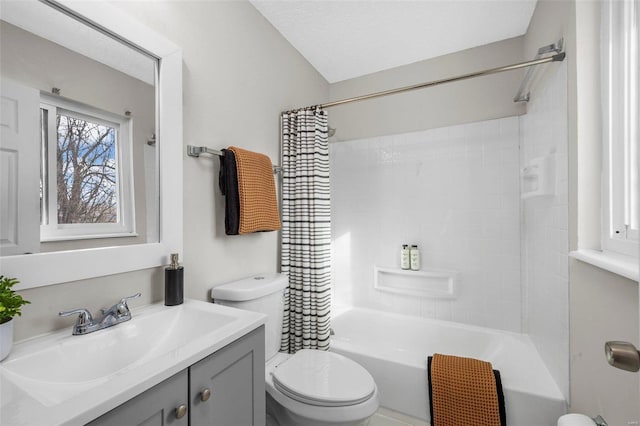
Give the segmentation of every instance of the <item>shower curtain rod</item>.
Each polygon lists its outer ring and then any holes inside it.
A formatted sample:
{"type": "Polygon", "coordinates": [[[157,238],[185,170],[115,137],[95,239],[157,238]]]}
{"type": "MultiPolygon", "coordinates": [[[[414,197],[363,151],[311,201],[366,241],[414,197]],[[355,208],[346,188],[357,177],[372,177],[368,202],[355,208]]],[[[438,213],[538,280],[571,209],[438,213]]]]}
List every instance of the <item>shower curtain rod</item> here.
{"type": "Polygon", "coordinates": [[[461,75],[455,77],[436,80],[430,82],[413,85],[369,94],[325,103],[316,107],[326,108],[385,96],[409,91],[419,89],[436,86],[441,84],[454,82],[477,77],[534,66],[552,62],[559,62],[563,61],[566,55],[564,51],[551,56],[543,58],[485,70],[461,75]]]}

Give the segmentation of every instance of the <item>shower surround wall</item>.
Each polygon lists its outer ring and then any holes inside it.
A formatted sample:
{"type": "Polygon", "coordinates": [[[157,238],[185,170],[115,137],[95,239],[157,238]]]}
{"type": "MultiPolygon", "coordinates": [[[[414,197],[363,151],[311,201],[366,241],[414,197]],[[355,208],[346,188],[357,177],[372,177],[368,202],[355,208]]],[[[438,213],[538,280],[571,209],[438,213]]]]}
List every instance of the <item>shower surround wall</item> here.
{"type": "Polygon", "coordinates": [[[333,238],[334,244],[334,300],[336,305],[351,305],[432,318],[448,320],[518,332],[522,331],[520,256],[519,121],[517,117],[506,118],[403,134],[335,143],[330,146],[333,238]],[[422,269],[436,268],[459,271],[458,296],[452,300],[411,297],[378,291],[373,288],[374,266],[399,268],[401,244],[416,244],[421,248],[422,269]]]}
{"type": "Polygon", "coordinates": [[[350,305],[406,314],[467,323],[528,334],[564,396],[569,400],[568,200],[567,67],[565,63],[545,72],[544,82],[536,87],[528,104],[526,115],[397,135],[330,144],[334,257],[334,299],[336,305],[350,305]],[[433,268],[459,270],[458,297],[452,300],[412,297],[378,291],[373,288],[373,265],[399,268],[399,249],[404,243],[421,245],[423,269],[433,268]],[[520,170],[534,159],[546,155],[553,156],[554,195],[520,200],[520,170]]]}
{"type": "Polygon", "coordinates": [[[522,246],[523,264],[522,277],[525,294],[523,305],[525,321],[523,331],[529,334],[542,358],[567,400],[569,399],[569,304],[568,251],[569,247],[568,226],[568,147],[567,124],[567,66],[565,62],[560,66],[548,70],[545,81],[536,88],[527,107],[527,114],[520,117],[521,145],[521,163],[526,166],[534,158],[551,155],[555,164],[553,177],[555,190],[553,195],[523,200],[522,206],[523,220],[523,233],[522,246]]]}

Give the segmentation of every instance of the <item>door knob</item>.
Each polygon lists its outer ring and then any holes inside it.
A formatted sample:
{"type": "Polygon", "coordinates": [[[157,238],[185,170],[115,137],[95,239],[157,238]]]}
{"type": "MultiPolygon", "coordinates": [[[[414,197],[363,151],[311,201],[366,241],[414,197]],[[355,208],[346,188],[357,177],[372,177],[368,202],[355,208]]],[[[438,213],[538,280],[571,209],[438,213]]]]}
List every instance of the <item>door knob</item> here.
{"type": "Polygon", "coordinates": [[[605,343],[605,353],[609,364],[617,368],[632,372],[636,372],[640,370],[640,353],[632,343],[620,341],[610,341],[605,343]]]}

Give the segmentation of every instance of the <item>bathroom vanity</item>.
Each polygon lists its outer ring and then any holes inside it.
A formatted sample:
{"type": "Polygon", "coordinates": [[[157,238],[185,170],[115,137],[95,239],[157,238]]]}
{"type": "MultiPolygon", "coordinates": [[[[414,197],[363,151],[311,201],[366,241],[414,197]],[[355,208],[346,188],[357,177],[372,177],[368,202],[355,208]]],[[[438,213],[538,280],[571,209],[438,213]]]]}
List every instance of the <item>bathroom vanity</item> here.
{"type": "Polygon", "coordinates": [[[129,425],[161,426],[166,424],[183,425],[193,424],[198,425],[210,424],[229,425],[233,424],[252,425],[262,425],[265,421],[265,397],[263,376],[264,364],[264,327],[260,327],[193,365],[89,423],[90,426],[129,425]]]}
{"type": "Polygon", "coordinates": [[[264,350],[264,315],[199,301],[187,300],[184,304],[172,307],[157,304],[133,310],[133,318],[128,322],[87,335],[72,336],[69,329],[17,343],[8,358],[0,364],[0,425],[64,425],[87,424],[95,425],[226,424],[261,425],[265,423],[264,350]]]}

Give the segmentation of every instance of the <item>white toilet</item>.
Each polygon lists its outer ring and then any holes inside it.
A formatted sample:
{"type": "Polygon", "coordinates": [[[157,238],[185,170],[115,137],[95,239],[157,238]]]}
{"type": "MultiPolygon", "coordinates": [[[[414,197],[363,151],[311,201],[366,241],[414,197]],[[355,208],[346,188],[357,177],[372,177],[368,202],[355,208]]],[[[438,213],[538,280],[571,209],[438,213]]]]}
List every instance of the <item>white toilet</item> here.
{"type": "Polygon", "coordinates": [[[567,414],[560,417],[557,423],[557,426],[596,426],[597,424],[593,419],[583,414],[577,414],[567,414]]]}
{"type": "Polygon", "coordinates": [[[265,329],[266,335],[266,356],[265,373],[267,408],[267,414],[281,426],[299,425],[310,426],[339,426],[362,425],[375,413],[379,406],[378,391],[372,376],[359,364],[339,354],[316,350],[302,350],[294,354],[279,353],[284,302],[283,293],[288,284],[287,277],[281,274],[271,274],[252,277],[211,288],[211,296],[216,303],[237,308],[264,313],[268,317],[265,329]]]}

